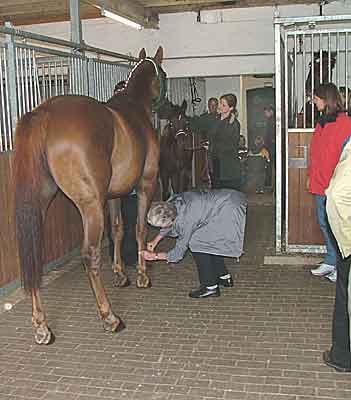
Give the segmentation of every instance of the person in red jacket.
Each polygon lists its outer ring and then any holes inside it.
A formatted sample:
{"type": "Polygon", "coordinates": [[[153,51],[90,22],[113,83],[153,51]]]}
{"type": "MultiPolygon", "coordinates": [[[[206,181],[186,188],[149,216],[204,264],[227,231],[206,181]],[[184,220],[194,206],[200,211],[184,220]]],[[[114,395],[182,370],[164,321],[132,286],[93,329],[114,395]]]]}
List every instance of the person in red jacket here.
{"type": "Polygon", "coordinates": [[[336,282],[336,264],[338,257],[338,246],[329,225],[326,210],[326,196],[325,191],[328,187],[337,164],[344,144],[351,134],[351,119],[345,111],[340,94],[336,86],[332,83],[327,83],[319,85],[314,94],[314,103],[321,115],[318,121],[310,144],[309,185],[309,190],[315,197],[318,220],[320,228],[324,237],[327,251],[323,262],[316,268],[311,270],[312,274],[318,276],[325,276],[332,282],[336,282]]]}

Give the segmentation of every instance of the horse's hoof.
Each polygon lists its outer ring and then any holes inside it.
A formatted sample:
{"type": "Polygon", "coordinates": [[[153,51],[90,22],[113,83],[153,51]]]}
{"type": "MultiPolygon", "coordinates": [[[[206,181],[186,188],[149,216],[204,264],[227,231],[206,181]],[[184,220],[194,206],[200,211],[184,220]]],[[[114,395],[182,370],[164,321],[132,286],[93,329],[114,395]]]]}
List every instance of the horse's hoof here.
{"type": "Polygon", "coordinates": [[[115,331],[113,332],[118,333],[125,329],[126,327],[122,320],[121,319],[115,331]]]}
{"type": "Polygon", "coordinates": [[[119,286],[120,287],[126,287],[130,286],[131,283],[129,279],[128,280],[128,276],[123,285],[119,286]]]}
{"type": "Polygon", "coordinates": [[[51,329],[46,326],[42,327],[39,327],[35,328],[35,343],[39,345],[49,345],[55,342],[55,336],[51,330],[51,329]]]}
{"type": "Polygon", "coordinates": [[[115,316],[111,311],[110,314],[104,319],[103,320],[103,327],[105,331],[112,333],[117,333],[121,331],[125,328],[125,324],[123,322],[120,318],[115,316]]]}
{"type": "Polygon", "coordinates": [[[130,281],[127,276],[123,275],[116,275],[114,281],[114,286],[117,287],[126,287],[130,285],[130,281]]]}
{"type": "Polygon", "coordinates": [[[152,286],[152,285],[151,281],[149,277],[145,275],[139,275],[137,278],[136,283],[136,287],[139,288],[151,288],[152,286]]]}

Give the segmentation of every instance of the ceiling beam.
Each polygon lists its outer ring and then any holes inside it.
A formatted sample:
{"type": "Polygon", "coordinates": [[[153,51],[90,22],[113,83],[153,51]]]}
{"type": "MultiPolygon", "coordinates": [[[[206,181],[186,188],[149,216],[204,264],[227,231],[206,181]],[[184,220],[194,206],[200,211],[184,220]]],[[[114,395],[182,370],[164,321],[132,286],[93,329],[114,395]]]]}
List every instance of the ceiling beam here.
{"type": "MultiPolygon", "coordinates": [[[[42,23],[53,22],[70,21],[69,4],[67,0],[50,0],[45,2],[45,7],[43,7],[43,2],[38,0],[34,1],[30,1],[28,5],[26,3],[19,7],[17,2],[9,4],[7,7],[0,7],[0,24],[9,21],[13,23],[13,25],[28,25],[42,23]]],[[[81,19],[98,18],[102,16],[99,10],[85,3],[81,4],[81,19]]]]}
{"type": "Polygon", "coordinates": [[[238,8],[242,8],[283,5],[296,4],[319,4],[321,0],[294,0],[293,2],[290,0],[266,0],[262,1],[258,0],[224,0],[220,1],[200,0],[140,0],[140,2],[144,4],[145,8],[151,10],[156,10],[160,13],[169,13],[191,11],[218,9],[238,8]]]}
{"type": "Polygon", "coordinates": [[[140,24],[145,28],[149,28],[158,29],[158,13],[148,10],[141,4],[137,1],[119,0],[120,1],[112,0],[83,0],[90,4],[104,9],[117,14],[121,16],[132,20],[140,24]]]}

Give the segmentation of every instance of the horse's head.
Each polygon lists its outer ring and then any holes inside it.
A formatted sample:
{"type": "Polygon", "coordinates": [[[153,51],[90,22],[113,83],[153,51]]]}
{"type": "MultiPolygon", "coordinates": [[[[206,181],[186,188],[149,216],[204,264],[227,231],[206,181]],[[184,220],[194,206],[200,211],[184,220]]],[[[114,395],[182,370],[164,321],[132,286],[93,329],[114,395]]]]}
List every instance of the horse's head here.
{"type": "Polygon", "coordinates": [[[181,106],[177,105],[173,105],[169,113],[168,118],[168,123],[167,125],[168,129],[168,133],[171,138],[178,140],[180,136],[187,135],[188,131],[188,119],[185,114],[187,106],[187,102],[184,100],[181,106]]]}
{"type": "Polygon", "coordinates": [[[318,52],[314,52],[313,60],[309,64],[309,71],[305,86],[306,90],[306,95],[311,97],[312,93],[312,69],[313,71],[313,90],[322,83],[326,83],[332,80],[332,71],[335,66],[336,62],[336,52],[329,52],[324,50],[322,53],[318,52]]]}
{"type": "Polygon", "coordinates": [[[151,111],[151,106],[155,111],[163,102],[166,95],[166,75],[161,66],[163,58],[163,50],[161,45],[153,58],[147,57],[144,47],[139,54],[139,60],[132,70],[126,82],[126,92],[128,96],[132,97],[134,101],[143,103],[146,108],[151,111]]]}
{"type": "Polygon", "coordinates": [[[172,115],[174,107],[174,104],[167,98],[166,98],[162,105],[161,105],[157,111],[159,118],[165,120],[169,120],[169,119],[172,115]]]}

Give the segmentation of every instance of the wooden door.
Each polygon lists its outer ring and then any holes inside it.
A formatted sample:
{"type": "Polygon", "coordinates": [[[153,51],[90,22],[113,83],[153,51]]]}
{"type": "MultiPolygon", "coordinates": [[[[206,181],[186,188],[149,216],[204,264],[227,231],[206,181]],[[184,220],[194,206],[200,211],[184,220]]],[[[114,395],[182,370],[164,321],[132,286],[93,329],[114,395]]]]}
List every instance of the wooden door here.
{"type": "Polygon", "coordinates": [[[307,190],[307,173],[309,149],[309,145],[313,134],[313,130],[290,129],[288,135],[288,210],[287,214],[288,218],[287,225],[287,249],[293,249],[298,250],[301,245],[301,250],[320,250],[320,246],[324,244],[323,237],[320,230],[316,214],[314,196],[307,190]]]}

